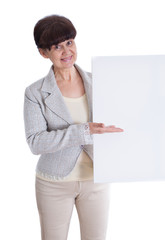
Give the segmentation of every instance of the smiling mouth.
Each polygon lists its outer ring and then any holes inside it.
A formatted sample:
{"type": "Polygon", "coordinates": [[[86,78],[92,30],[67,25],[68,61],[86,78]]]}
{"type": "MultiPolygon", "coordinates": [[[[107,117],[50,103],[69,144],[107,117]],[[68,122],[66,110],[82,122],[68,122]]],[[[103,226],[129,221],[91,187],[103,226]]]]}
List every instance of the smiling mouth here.
{"type": "Polygon", "coordinates": [[[60,59],[65,62],[69,62],[72,58],[72,56],[70,56],[68,57],[60,59]]]}

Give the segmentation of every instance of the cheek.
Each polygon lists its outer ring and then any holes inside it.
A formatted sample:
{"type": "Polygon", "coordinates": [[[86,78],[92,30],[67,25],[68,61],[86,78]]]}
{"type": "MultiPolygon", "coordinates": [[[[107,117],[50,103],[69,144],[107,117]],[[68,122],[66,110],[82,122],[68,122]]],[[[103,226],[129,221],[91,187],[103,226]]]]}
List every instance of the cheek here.
{"type": "Polygon", "coordinates": [[[77,56],[77,49],[75,48],[71,51],[74,53],[75,57],[77,56]]]}
{"type": "Polygon", "coordinates": [[[76,55],[77,53],[77,48],[75,46],[74,51],[76,55]]]}
{"type": "Polygon", "coordinates": [[[54,55],[53,58],[54,61],[60,61],[61,57],[61,54],[58,53],[54,55]]]}
{"type": "Polygon", "coordinates": [[[77,52],[75,52],[74,56],[74,60],[77,60],[77,52]]]}

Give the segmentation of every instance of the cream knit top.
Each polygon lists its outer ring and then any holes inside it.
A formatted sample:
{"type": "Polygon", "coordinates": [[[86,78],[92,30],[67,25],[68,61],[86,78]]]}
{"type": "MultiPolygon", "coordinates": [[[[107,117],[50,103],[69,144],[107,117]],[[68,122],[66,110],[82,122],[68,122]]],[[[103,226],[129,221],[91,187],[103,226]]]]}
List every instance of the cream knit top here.
{"type": "MultiPolygon", "coordinates": [[[[92,180],[93,178],[93,163],[92,161],[86,152],[82,150],[81,154],[79,156],[75,166],[71,173],[63,180],[53,180],[55,181],[62,182],[75,181],[79,181],[92,180]]],[[[64,97],[63,95],[63,98],[72,118],[74,122],[75,123],[79,124],[80,123],[85,123],[89,121],[88,110],[88,106],[86,94],[83,95],[83,96],[76,98],[72,98],[64,97]]],[[[48,180],[40,176],[36,176],[38,177],[48,181],[48,180]]]]}

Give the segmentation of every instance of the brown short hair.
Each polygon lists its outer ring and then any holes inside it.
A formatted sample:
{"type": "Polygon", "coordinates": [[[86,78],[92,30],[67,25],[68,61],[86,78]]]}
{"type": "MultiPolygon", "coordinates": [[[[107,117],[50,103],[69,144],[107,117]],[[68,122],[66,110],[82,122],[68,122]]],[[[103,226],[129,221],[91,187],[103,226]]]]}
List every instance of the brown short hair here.
{"type": "Polygon", "coordinates": [[[34,39],[36,44],[38,48],[47,49],[49,49],[50,50],[52,45],[56,45],[59,44],[59,43],[72,38],[73,40],[76,36],[76,30],[71,21],[63,16],[57,15],[49,15],[51,16],[47,16],[39,20],[36,24],[34,28],[34,39]]]}

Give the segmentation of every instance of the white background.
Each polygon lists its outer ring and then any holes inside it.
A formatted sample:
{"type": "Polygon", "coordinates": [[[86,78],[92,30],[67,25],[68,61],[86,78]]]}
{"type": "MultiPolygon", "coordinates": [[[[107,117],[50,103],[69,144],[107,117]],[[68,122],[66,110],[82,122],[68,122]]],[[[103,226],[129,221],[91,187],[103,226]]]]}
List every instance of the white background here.
{"type": "MultiPolygon", "coordinates": [[[[1,196],[0,201],[1,239],[15,239],[19,240],[40,239],[40,231],[38,215],[35,201],[34,188],[34,171],[38,158],[31,153],[25,141],[23,118],[23,100],[25,87],[47,74],[50,66],[49,60],[42,59],[38,53],[33,40],[33,28],[35,23],[41,18],[50,14],[61,14],[71,19],[77,29],[78,34],[76,39],[78,50],[78,59],[77,63],[86,70],[91,70],[91,56],[108,55],[165,54],[165,33],[164,29],[165,17],[165,9],[163,0],[106,0],[96,1],[83,0],[85,1],[71,0],[67,1],[63,0],[48,0],[22,1],[18,0],[12,1],[4,1],[0,8],[0,26],[1,35],[0,39],[1,45],[1,92],[0,96],[1,128],[1,157],[0,192],[1,196]]],[[[165,240],[165,234],[164,228],[165,222],[165,182],[156,182],[140,183],[115,183],[111,185],[111,198],[110,219],[108,229],[107,240],[156,240],[165,240]]],[[[79,230],[77,217],[75,211],[72,220],[68,240],[79,240],[79,230]]]]}

